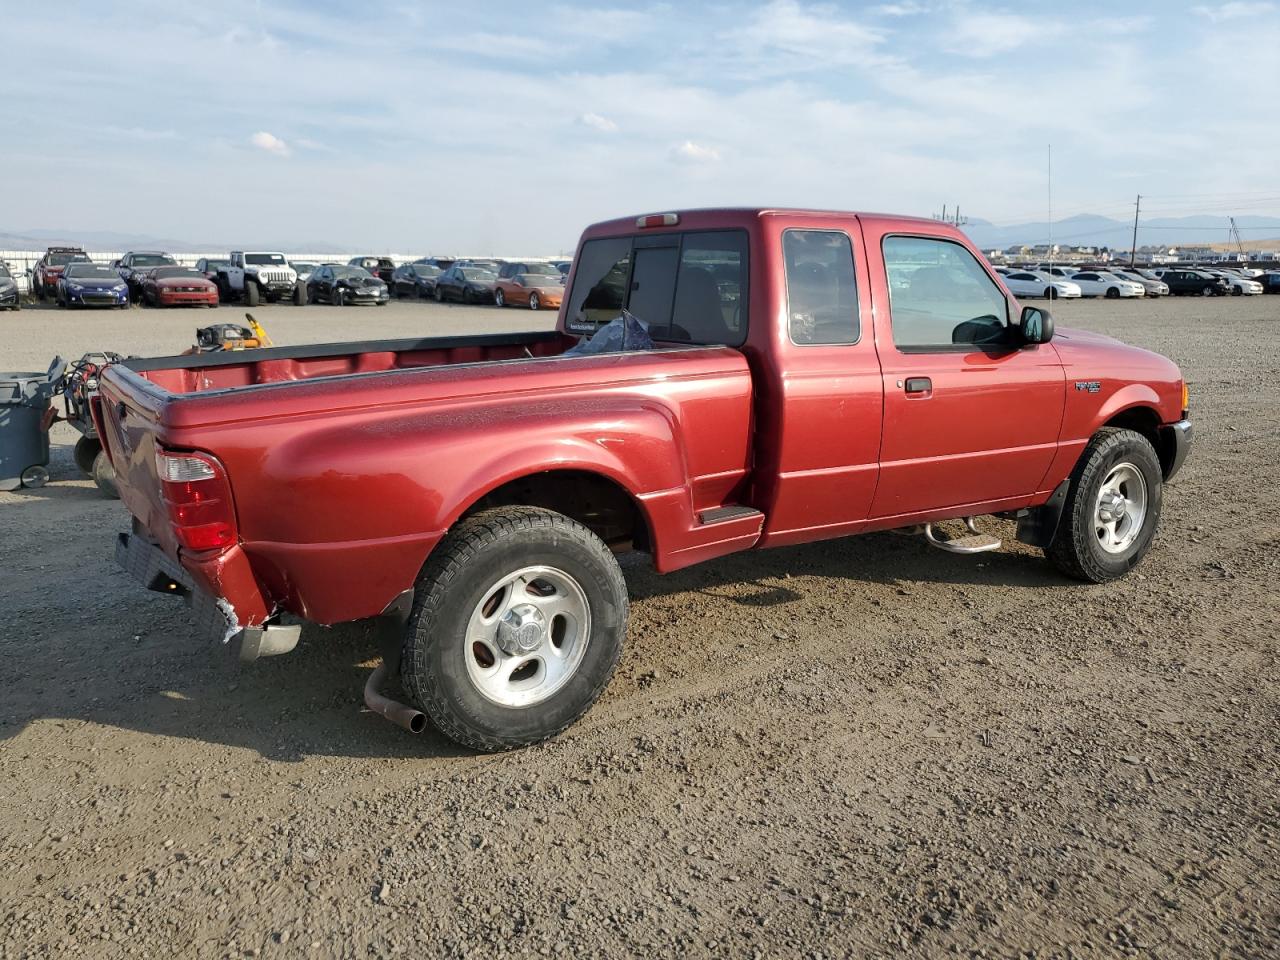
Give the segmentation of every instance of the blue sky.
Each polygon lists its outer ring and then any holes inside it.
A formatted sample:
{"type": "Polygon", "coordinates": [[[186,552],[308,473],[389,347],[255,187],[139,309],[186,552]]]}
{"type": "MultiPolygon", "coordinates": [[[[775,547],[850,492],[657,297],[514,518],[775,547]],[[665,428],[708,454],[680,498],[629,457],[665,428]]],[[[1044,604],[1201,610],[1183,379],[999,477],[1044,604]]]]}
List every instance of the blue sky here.
{"type": "Polygon", "coordinates": [[[230,244],[248,237],[329,242],[376,251],[551,252],[570,249],[584,224],[611,216],[689,206],[775,204],[927,214],[946,204],[999,223],[1045,218],[1047,145],[1053,143],[1055,217],[1084,211],[1125,218],[1140,191],[1152,216],[1203,213],[1280,214],[1280,129],[1274,105],[1280,92],[1280,2],[1022,4],[1005,8],[950,0],[858,4],[760,3],[336,3],[235,0],[202,4],[123,2],[10,5],[5,12],[5,95],[11,127],[0,155],[0,232],[37,229],[110,230],[230,244]]]}

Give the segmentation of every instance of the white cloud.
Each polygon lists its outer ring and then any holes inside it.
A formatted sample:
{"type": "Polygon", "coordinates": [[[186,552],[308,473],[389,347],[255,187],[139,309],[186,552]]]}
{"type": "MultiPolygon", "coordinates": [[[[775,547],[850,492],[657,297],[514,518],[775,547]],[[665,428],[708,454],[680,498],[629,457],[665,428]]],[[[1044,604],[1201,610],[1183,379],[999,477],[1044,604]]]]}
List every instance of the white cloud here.
{"type": "Polygon", "coordinates": [[[595,129],[602,132],[611,133],[615,132],[619,129],[617,123],[610,119],[599,114],[591,112],[587,112],[580,115],[578,119],[581,124],[595,129]]]}
{"type": "Polygon", "coordinates": [[[908,2],[890,3],[877,6],[872,9],[873,13],[880,16],[895,17],[904,17],[916,15],[927,12],[929,8],[926,4],[909,0],[908,2]]]}
{"type": "Polygon", "coordinates": [[[774,0],[755,12],[744,25],[727,31],[723,37],[756,74],[784,74],[800,70],[825,71],[834,65],[863,64],[884,40],[884,32],[848,18],[842,18],[834,7],[825,4],[805,6],[793,0],[774,0]]]}
{"type": "Polygon", "coordinates": [[[719,151],[712,147],[697,143],[691,140],[686,140],[674,146],[671,151],[671,158],[676,162],[696,164],[713,163],[719,161],[720,157],[719,151]]]}
{"type": "Polygon", "coordinates": [[[1262,16],[1275,10],[1277,6],[1271,2],[1242,2],[1242,0],[1234,0],[1214,6],[1201,5],[1191,8],[1194,12],[1215,22],[1234,20],[1249,17],[1262,16]]]}
{"type": "Polygon", "coordinates": [[[1035,38],[1057,32],[1059,26],[1055,21],[1005,12],[972,9],[965,7],[958,10],[952,21],[949,34],[942,45],[952,52],[973,57],[989,57],[1015,50],[1035,38]]]}
{"type": "Polygon", "coordinates": [[[289,156],[290,148],[285,141],[266,131],[260,131],[255,133],[249,138],[252,145],[269,153],[282,157],[289,156]]]}

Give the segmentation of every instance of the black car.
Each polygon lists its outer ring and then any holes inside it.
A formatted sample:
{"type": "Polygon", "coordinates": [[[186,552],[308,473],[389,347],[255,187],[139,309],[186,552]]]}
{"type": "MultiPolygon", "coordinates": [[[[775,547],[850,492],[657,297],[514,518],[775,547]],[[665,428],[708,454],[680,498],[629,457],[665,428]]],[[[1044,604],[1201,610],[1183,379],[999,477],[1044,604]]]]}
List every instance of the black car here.
{"type": "Polygon", "coordinates": [[[362,268],[371,275],[379,278],[385,283],[390,284],[395,267],[394,261],[387,257],[365,256],[350,258],[348,265],[362,268]]]}
{"type": "Polygon", "coordinates": [[[421,263],[413,263],[400,266],[392,273],[391,290],[396,297],[415,297],[423,299],[433,296],[436,282],[444,271],[440,268],[431,264],[421,263]]]}
{"type": "Polygon", "coordinates": [[[435,284],[434,295],[437,302],[456,301],[466,303],[494,303],[494,285],[497,279],[496,273],[478,267],[460,266],[455,264],[438,277],[435,284]]]}
{"type": "Polygon", "coordinates": [[[1167,284],[1172,295],[1226,296],[1229,292],[1229,285],[1225,280],[1201,271],[1185,269],[1167,269],[1159,274],[1159,279],[1167,284]]]}
{"type": "Polygon", "coordinates": [[[306,286],[308,301],[313,302],[325,302],[339,306],[361,303],[371,303],[381,306],[389,301],[388,286],[378,277],[372,276],[369,272],[358,266],[335,264],[322,264],[312,272],[306,286]]]}
{"type": "Polygon", "coordinates": [[[131,251],[113,264],[119,275],[128,284],[130,296],[135,302],[140,300],[143,282],[146,274],[155,267],[168,266],[177,266],[176,260],[171,256],[161,251],[131,251]]]}
{"type": "Polygon", "coordinates": [[[7,264],[0,262],[0,309],[15,310],[20,309],[20,299],[16,281],[9,271],[7,264]]]}
{"type": "Polygon", "coordinates": [[[1270,271],[1254,278],[1257,282],[1262,284],[1264,294],[1280,294],[1280,271],[1270,271]]]}

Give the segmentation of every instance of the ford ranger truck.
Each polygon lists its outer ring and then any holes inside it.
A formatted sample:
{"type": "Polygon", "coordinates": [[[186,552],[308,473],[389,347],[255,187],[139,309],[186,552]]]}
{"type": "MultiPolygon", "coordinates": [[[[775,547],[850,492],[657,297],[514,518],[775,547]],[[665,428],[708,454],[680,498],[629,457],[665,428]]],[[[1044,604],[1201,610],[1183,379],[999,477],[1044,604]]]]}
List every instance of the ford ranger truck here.
{"type": "Polygon", "coordinates": [[[386,657],[366,686],[366,704],[412,730],[427,722],[472,749],[499,750],[534,743],[564,730],[590,707],[615,671],[627,626],[628,597],[616,553],[643,550],[661,573],[738,552],[899,528],[954,554],[998,548],[977,522],[986,515],[1017,519],[1017,538],[1040,548],[1066,576],[1099,584],[1124,576],[1151,549],[1166,485],[1184,462],[1191,441],[1187,389],[1175,364],[1099,334],[1056,329],[1047,310],[1020,306],[963,233],[942,222],[891,216],[775,209],[720,209],[629,217],[590,226],[580,240],[555,331],[314,345],[117,362],[103,374],[96,413],[133,525],[117,542],[118,559],[148,587],[187,598],[201,626],[248,658],[290,650],[301,624],[380,618],[386,657]],[[648,337],[608,337],[624,311],[643,325],[648,337]],[[397,670],[411,704],[390,701],[376,688],[397,670]],[[615,352],[569,351],[598,334],[615,352]],[[944,521],[960,521],[969,531],[949,536],[944,521]]]}

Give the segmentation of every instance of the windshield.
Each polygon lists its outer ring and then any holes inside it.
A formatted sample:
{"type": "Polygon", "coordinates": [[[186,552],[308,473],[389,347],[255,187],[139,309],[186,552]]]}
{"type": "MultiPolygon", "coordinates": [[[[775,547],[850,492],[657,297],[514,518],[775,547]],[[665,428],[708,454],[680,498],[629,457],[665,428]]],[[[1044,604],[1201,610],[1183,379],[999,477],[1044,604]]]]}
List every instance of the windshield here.
{"type": "Polygon", "coordinates": [[[0,278],[10,278],[11,280],[11,275],[6,265],[0,264],[0,278]]]}
{"type": "Polygon", "coordinates": [[[245,255],[246,263],[254,265],[278,265],[282,266],[286,265],[286,260],[282,254],[274,253],[249,253],[245,255]]]}
{"type": "Polygon", "coordinates": [[[309,262],[291,262],[291,265],[295,271],[304,272],[313,272],[317,265],[309,262]]]}
{"type": "Polygon", "coordinates": [[[205,279],[203,274],[193,269],[175,266],[175,267],[160,268],[155,271],[156,279],[181,278],[205,279]]]}
{"type": "Polygon", "coordinates": [[[458,270],[458,275],[464,280],[470,282],[491,282],[496,280],[496,275],[491,271],[479,268],[463,268],[458,270]]]}
{"type": "Polygon", "coordinates": [[[559,268],[554,265],[547,263],[537,263],[533,264],[528,264],[525,272],[531,275],[543,275],[557,277],[561,276],[559,268]]]}
{"type": "Polygon", "coordinates": [[[177,264],[172,257],[165,255],[133,255],[131,263],[133,267],[143,267],[145,268],[177,264]]]}
{"type": "Polygon", "coordinates": [[[111,268],[104,265],[88,263],[74,263],[69,266],[63,274],[68,278],[85,279],[90,278],[111,279],[119,282],[120,276],[111,268]]]}
{"type": "Polygon", "coordinates": [[[52,266],[64,266],[72,262],[87,262],[89,259],[87,255],[83,253],[58,253],[48,254],[47,263],[52,266]]]}
{"type": "Polygon", "coordinates": [[[426,278],[431,278],[439,276],[442,272],[439,268],[433,265],[422,264],[414,266],[414,270],[418,276],[426,278]]]}
{"type": "Polygon", "coordinates": [[[371,277],[368,271],[361,267],[355,266],[338,266],[333,268],[334,277],[337,279],[362,279],[371,277]]]}

